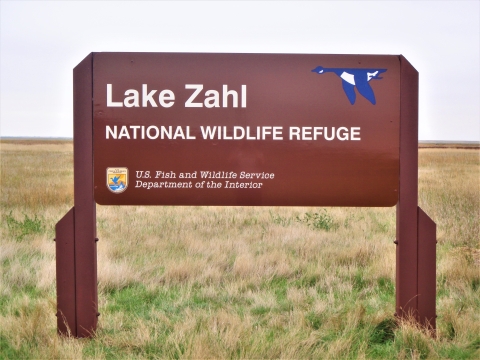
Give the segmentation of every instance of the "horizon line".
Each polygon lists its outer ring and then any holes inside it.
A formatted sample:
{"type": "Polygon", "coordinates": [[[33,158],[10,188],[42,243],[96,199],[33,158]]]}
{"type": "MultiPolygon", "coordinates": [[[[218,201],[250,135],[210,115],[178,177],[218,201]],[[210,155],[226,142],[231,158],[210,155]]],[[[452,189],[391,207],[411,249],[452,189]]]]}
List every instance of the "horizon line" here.
{"type": "MultiPolygon", "coordinates": [[[[73,137],[59,137],[27,136],[0,136],[0,140],[42,140],[46,141],[51,140],[62,140],[69,141],[67,140],[73,141],[73,137]]],[[[480,145],[480,140],[420,140],[419,138],[418,142],[428,144],[476,144],[480,145]]]]}

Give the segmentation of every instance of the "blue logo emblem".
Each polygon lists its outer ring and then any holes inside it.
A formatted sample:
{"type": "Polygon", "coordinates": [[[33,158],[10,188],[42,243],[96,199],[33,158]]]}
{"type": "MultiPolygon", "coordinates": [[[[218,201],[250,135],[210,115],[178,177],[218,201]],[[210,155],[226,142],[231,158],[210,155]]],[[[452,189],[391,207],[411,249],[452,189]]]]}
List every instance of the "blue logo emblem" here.
{"type": "Polygon", "coordinates": [[[356,97],[355,89],[356,87],[359,93],[374,105],[376,104],[376,101],[374,93],[369,83],[372,80],[383,79],[379,75],[387,71],[387,69],[364,69],[356,68],[358,69],[350,68],[323,68],[321,65],[311,71],[320,74],[330,72],[334,73],[342,79],[342,86],[347,97],[352,105],[355,103],[356,97]]]}
{"type": "Polygon", "coordinates": [[[128,168],[121,167],[123,168],[107,168],[107,187],[111,192],[116,193],[121,193],[125,191],[128,186],[128,168]]]}

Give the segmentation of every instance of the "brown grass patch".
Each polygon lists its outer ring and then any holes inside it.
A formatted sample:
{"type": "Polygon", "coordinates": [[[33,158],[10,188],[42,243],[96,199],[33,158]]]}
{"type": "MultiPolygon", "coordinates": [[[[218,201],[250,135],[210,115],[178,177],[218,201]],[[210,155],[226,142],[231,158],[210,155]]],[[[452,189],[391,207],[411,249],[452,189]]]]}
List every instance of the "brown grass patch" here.
{"type": "Polygon", "coordinates": [[[474,150],[421,149],[419,161],[419,205],[436,221],[439,241],[437,248],[438,330],[435,339],[413,324],[405,322],[391,329],[395,298],[395,208],[358,208],[216,207],[97,207],[99,303],[101,315],[97,334],[90,340],[74,340],[56,336],[54,225],[72,205],[72,144],[2,142],[0,254],[0,338],[3,356],[10,358],[212,358],[476,358],[480,341],[479,263],[480,165],[479,152],[474,150]],[[19,237],[6,225],[8,216],[21,223],[25,216],[39,219],[42,230],[19,237]],[[326,212],[333,225],[329,230],[315,228],[299,221],[307,212],[326,212]],[[392,334],[384,336],[384,323],[392,334]]]}

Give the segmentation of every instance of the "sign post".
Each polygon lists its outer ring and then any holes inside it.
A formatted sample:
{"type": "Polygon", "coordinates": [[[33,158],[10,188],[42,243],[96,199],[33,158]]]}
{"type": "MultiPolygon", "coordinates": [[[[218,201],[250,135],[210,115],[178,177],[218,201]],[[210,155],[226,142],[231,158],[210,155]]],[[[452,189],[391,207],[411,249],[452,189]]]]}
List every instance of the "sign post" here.
{"type": "Polygon", "coordinates": [[[59,333],[71,335],[75,337],[88,337],[93,336],[97,326],[98,311],[96,237],[96,213],[94,197],[93,172],[92,80],[93,54],[89,54],[74,70],[74,206],[56,225],[56,263],[57,285],[57,328],[59,333]]]}
{"type": "Polygon", "coordinates": [[[396,216],[396,316],[415,320],[426,328],[435,331],[436,323],[435,303],[436,299],[436,225],[423,211],[418,205],[418,73],[404,57],[400,57],[401,71],[400,169],[399,184],[400,185],[396,216]]]}
{"type": "Polygon", "coordinates": [[[95,203],[106,205],[239,205],[284,206],[397,206],[396,316],[403,318],[411,317],[430,330],[435,330],[435,224],[418,206],[418,74],[403,56],[359,55],[114,53],[91,53],[74,70],[74,206],[56,226],[58,332],[79,337],[92,336],[96,330],[98,313],[96,258],[96,226],[95,203]]]}

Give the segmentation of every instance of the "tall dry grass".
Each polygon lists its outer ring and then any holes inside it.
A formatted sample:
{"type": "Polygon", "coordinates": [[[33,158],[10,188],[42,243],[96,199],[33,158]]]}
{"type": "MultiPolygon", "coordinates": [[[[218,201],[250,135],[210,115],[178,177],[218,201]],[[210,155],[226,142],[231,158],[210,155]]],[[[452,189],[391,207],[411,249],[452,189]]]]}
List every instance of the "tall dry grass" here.
{"type": "Polygon", "coordinates": [[[5,358],[310,358],[477,358],[480,354],[479,197],[479,150],[424,149],[420,151],[419,205],[438,223],[437,338],[432,338],[410,322],[398,324],[394,321],[395,227],[395,208],[353,208],[171,207],[116,207],[97,206],[99,303],[101,313],[98,331],[92,340],[56,337],[54,225],[72,205],[72,144],[30,144],[2,143],[1,210],[0,354],[5,358]],[[41,225],[22,232],[15,228],[37,223],[41,225]],[[319,214],[320,223],[314,223],[307,214],[319,214]]]}

